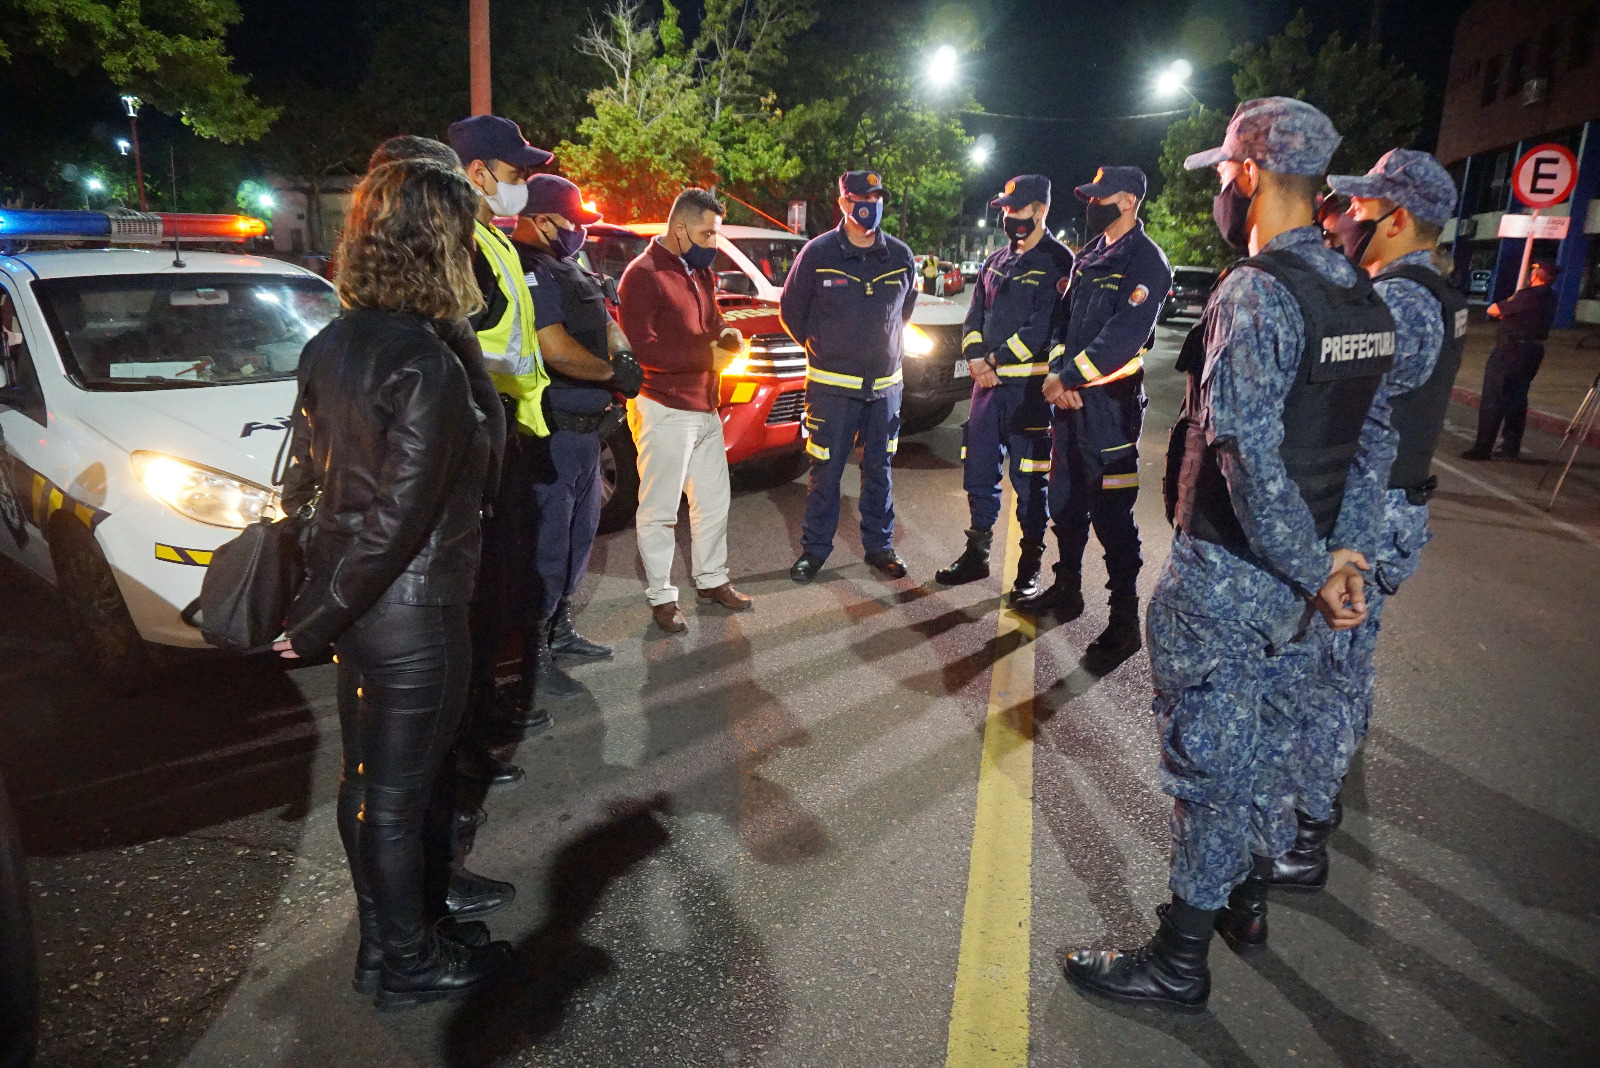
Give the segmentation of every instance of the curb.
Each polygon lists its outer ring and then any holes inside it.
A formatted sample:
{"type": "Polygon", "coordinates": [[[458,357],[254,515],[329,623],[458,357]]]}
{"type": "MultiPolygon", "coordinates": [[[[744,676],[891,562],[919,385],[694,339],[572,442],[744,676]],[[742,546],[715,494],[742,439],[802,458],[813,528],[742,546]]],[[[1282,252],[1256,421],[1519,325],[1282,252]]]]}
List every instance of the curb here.
{"type": "MultiPolygon", "coordinates": [[[[1559,440],[1566,432],[1572,417],[1538,410],[1530,407],[1527,416],[1527,426],[1553,436],[1559,440]]],[[[1477,409],[1481,407],[1481,392],[1454,385],[1452,392],[1452,401],[1477,409]]],[[[1584,444],[1596,449],[1600,449],[1600,421],[1588,431],[1584,444]]]]}

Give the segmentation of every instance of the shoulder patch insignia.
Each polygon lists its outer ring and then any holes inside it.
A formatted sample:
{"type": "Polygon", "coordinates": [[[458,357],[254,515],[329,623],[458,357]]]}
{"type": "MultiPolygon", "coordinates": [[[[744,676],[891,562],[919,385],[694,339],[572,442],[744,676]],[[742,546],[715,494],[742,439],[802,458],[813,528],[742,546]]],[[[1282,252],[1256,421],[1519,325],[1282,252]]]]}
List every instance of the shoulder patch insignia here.
{"type": "Polygon", "coordinates": [[[1015,191],[1016,184],[1014,180],[1008,180],[1004,188],[1004,194],[1009,195],[1015,191]]]}
{"type": "Polygon", "coordinates": [[[1139,306],[1146,300],[1149,294],[1149,290],[1147,286],[1141,284],[1136,286],[1129,296],[1129,303],[1133,306],[1139,306]]]}
{"type": "Polygon", "coordinates": [[[1056,288],[1058,293],[1063,295],[1068,291],[1070,281],[1068,277],[1064,276],[1057,281],[1056,288]]]}

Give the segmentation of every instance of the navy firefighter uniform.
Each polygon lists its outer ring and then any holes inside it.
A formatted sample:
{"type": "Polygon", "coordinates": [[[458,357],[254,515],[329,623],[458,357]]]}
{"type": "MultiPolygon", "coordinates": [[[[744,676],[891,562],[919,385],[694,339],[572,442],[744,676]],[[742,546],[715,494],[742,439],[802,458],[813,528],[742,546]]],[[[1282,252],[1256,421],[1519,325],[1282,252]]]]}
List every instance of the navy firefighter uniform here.
{"type": "Polygon", "coordinates": [[[936,573],[938,583],[952,585],[988,578],[994,526],[1000,514],[1003,472],[1008,462],[1022,541],[1012,596],[1017,599],[1036,593],[1048,517],[1047,498],[1050,464],[1050,409],[1040,388],[1048,369],[1048,345],[1055,309],[1072,273],[1073,254],[1049,233],[1044,217],[1050,202],[1050,181],[1040,174],[1013,178],[990,204],[1005,209],[1004,225],[1012,241],[989,257],[979,272],[963,329],[963,355],[976,372],[968,421],[963,428],[964,485],[971,517],[964,552],[951,566],[936,573]]]}
{"type": "Polygon", "coordinates": [[[811,582],[831,552],[839,518],[841,476],[857,444],[862,448],[860,512],[862,541],[867,563],[890,577],[903,577],[906,569],[893,548],[894,517],[890,466],[898,445],[902,388],[903,332],[917,302],[914,259],[907,244],[881,231],[884,189],[875,171],[852,171],[840,177],[840,206],[845,215],[838,227],[807,242],[794,262],[783,288],[780,311],[785,330],[807,350],[805,429],[811,465],[802,534],[802,553],[789,572],[796,582],[811,582]]]}
{"type": "Polygon", "coordinates": [[[1060,553],[1054,585],[1040,597],[1039,609],[1053,610],[1060,619],[1071,619],[1082,611],[1081,568],[1091,526],[1103,549],[1110,595],[1111,624],[1089,651],[1124,657],[1139,647],[1137,580],[1143,562],[1134,512],[1139,486],[1138,446],[1145,405],[1143,358],[1153,343],[1155,324],[1171,286],[1171,268],[1162,250],[1149,238],[1136,214],[1146,191],[1146,175],[1136,167],[1102,167],[1094,182],[1075,188],[1078,198],[1090,203],[1086,213],[1093,222],[1101,207],[1107,209],[1107,226],[1079,253],[1050,356],[1050,373],[1081,399],[1081,408],[1055,407],[1049,505],[1060,553]]]}

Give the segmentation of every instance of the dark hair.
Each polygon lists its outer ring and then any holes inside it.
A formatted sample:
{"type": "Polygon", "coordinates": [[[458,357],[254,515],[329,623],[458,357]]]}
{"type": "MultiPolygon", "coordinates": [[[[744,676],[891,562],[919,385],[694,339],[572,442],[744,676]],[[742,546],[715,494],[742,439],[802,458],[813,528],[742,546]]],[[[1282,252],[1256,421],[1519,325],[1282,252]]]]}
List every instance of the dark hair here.
{"type": "Polygon", "coordinates": [[[727,208],[708,190],[697,187],[688,187],[678,194],[669,212],[668,221],[669,226],[680,220],[682,216],[691,212],[698,216],[709,211],[720,217],[725,216],[727,208]]]}
{"type": "MultiPolygon", "coordinates": [[[[1437,244],[1443,232],[1443,225],[1425,221],[1416,216],[1410,209],[1405,209],[1413,224],[1414,231],[1418,239],[1429,244],[1437,244]]],[[[1405,207],[1387,198],[1380,198],[1381,214],[1390,214],[1397,209],[1405,207]]]]}
{"type": "Polygon", "coordinates": [[[470,264],[479,197],[462,172],[428,159],[412,159],[380,164],[357,185],[338,246],[336,287],[343,304],[353,307],[380,308],[448,320],[475,313],[484,303],[470,264]]]}
{"type": "Polygon", "coordinates": [[[371,155],[367,168],[369,172],[386,163],[404,160],[423,159],[434,161],[454,169],[462,169],[462,164],[457,154],[451,147],[437,140],[417,135],[399,135],[383,141],[371,155]]]}
{"type": "Polygon", "coordinates": [[[1259,172],[1266,183],[1272,186],[1284,195],[1313,203],[1324,184],[1324,175],[1306,175],[1272,171],[1262,168],[1259,172]]]}

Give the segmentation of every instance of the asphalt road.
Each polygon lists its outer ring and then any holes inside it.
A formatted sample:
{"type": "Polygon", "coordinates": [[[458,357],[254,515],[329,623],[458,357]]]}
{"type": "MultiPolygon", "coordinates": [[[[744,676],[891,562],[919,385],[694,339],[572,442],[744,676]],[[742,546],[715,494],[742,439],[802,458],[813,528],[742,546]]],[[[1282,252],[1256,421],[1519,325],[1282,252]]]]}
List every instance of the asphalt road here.
{"type": "MultiPolygon", "coordinates": [[[[1375,727],[1349,781],[1326,893],[1273,900],[1271,952],[1249,964],[1216,943],[1211,1013],[1182,1019],[1087,1000],[1063,981],[1057,961],[1064,948],[1142,941],[1164,899],[1168,801],[1157,789],[1147,661],[1142,653],[1098,679],[1078,662],[1105,619],[1097,549],[1085,567],[1092,605],[1076,623],[997,641],[1000,580],[941,590],[930,576],[959,551],[966,507],[959,483],[959,411],[940,429],[902,443],[895,470],[899,546],[912,576],[883,582],[862,564],[851,475],[838,547],[818,584],[792,585],[804,484],[748,485],[733,500],[730,566],[757,606],[744,616],[686,605],[689,633],[666,638],[651,628],[631,530],[602,539],[580,601],[583,630],[618,647],[615,663],[576,669],[588,694],[554,707],[559,726],[516,751],[529,781],[492,797],[472,868],[517,883],[519,898],[490,921],[518,945],[520,982],[479,1001],[380,1016],[347,986],[356,939],[353,899],[332,819],[339,752],[331,670],[203,658],[159,693],[133,701],[102,697],[73,668],[62,614],[40,587],[10,568],[0,572],[0,764],[26,835],[45,980],[44,1065],[172,1065],[928,1066],[946,1064],[994,658],[1026,653],[1032,662],[1031,840],[1003,843],[1026,856],[1025,920],[1008,936],[1026,955],[1024,1038],[1031,1065],[1577,1065],[1600,1063],[1600,830],[1594,757],[1600,686],[1600,479],[1590,455],[1551,517],[1531,504],[1537,465],[1466,465],[1461,434],[1447,435],[1427,561],[1387,614],[1375,727]]],[[[1151,362],[1141,519],[1150,588],[1167,554],[1158,465],[1180,390],[1170,367],[1180,332],[1164,329],[1151,362]]],[[[1528,457],[1548,455],[1555,442],[1530,434],[1528,457]]]]}

